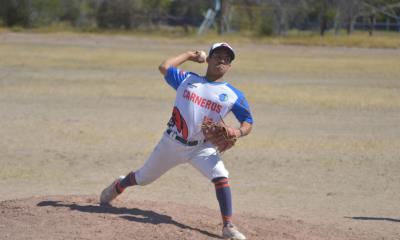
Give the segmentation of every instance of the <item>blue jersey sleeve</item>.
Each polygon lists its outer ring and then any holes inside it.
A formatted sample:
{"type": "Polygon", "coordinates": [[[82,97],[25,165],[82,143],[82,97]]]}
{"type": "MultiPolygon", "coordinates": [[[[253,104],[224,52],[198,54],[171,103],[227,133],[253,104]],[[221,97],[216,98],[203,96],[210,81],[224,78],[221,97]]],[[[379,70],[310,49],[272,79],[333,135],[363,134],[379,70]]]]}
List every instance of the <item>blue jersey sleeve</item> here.
{"type": "Polygon", "coordinates": [[[241,121],[241,123],[245,121],[251,124],[253,124],[253,118],[250,110],[249,105],[245,97],[243,96],[244,95],[240,96],[234,104],[232,108],[232,111],[235,116],[240,123],[241,121]]]}
{"type": "Polygon", "coordinates": [[[241,123],[245,121],[251,124],[253,124],[253,119],[248,102],[242,92],[233,87],[232,85],[228,84],[228,88],[229,87],[234,91],[238,98],[234,104],[231,110],[239,122],[241,123]]]}
{"type": "Polygon", "coordinates": [[[176,90],[180,85],[190,74],[191,73],[185,72],[175,67],[169,67],[165,76],[165,79],[168,84],[176,90]]]}

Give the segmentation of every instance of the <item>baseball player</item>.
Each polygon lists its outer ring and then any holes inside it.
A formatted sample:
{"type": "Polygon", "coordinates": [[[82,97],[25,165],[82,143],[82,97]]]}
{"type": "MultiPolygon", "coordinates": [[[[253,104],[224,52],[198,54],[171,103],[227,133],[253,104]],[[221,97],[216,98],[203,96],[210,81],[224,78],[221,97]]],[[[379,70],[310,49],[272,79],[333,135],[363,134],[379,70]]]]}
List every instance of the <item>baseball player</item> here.
{"type": "MultiPolygon", "coordinates": [[[[152,183],[170,169],[182,163],[189,163],[199,171],[215,185],[216,195],[219,204],[223,222],[222,237],[232,239],[247,239],[232,223],[232,199],[230,187],[228,180],[228,172],[221,158],[221,150],[216,142],[205,137],[204,129],[205,123],[219,123],[231,111],[240,123],[239,129],[224,124],[224,130],[228,138],[235,139],[248,135],[252,128],[253,120],[248,103],[242,92],[235,88],[223,79],[224,75],[230,68],[235,56],[234,50],[228,43],[216,43],[211,46],[207,57],[203,51],[189,51],[170,58],[161,63],[159,70],[169,85],[176,90],[176,98],[171,117],[168,123],[167,128],[159,142],[149,157],[141,168],[115,180],[106,188],[102,192],[100,198],[100,204],[108,204],[120,194],[129,186],[139,185],[143,186],[152,183]],[[207,73],[203,76],[178,69],[178,66],[187,61],[201,63],[208,62],[207,73]]],[[[219,139],[224,142],[224,137],[219,139]]]]}

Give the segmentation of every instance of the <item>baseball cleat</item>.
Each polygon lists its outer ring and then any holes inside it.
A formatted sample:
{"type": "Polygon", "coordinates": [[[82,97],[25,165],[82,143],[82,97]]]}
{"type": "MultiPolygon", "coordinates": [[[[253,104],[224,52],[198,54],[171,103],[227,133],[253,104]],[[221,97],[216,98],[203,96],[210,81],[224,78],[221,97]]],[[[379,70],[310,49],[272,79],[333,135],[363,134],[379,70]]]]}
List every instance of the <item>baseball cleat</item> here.
{"type": "Polygon", "coordinates": [[[108,204],[118,196],[119,194],[116,189],[116,184],[121,180],[125,177],[124,176],[120,176],[115,180],[106,188],[103,190],[100,196],[100,203],[101,205],[108,204]]]}
{"type": "Polygon", "coordinates": [[[222,232],[222,236],[224,239],[241,240],[246,240],[246,238],[243,234],[238,231],[234,225],[230,224],[228,225],[223,227],[222,232]]]}

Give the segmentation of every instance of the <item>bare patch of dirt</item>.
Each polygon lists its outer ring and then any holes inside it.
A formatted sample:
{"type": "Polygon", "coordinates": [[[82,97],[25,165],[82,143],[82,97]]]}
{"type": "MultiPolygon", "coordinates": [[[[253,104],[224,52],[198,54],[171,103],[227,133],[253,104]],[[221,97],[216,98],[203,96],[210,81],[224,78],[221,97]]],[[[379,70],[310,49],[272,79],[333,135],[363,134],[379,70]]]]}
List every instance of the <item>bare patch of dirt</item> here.
{"type": "MultiPolygon", "coordinates": [[[[96,195],[66,196],[59,195],[29,198],[20,200],[9,200],[0,202],[0,228],[1,234],[0,239],[94,239],[98,240],[107,239],[220,239],[220,232],[221,228],[219,212],[211,209],[171,203],[160,203],[149,201],[124,201],[116,200],[113,206],[100,206],[96,195]]],[[[333,228],[309,224],[302,220],[282,216],[278,218],[269,218],[245,214],[238,214],[236,223],[249,239],[274,239],[278,240],[299,239],[361,239],[362,235],[350,231],[342,232],[333,228]]]]}

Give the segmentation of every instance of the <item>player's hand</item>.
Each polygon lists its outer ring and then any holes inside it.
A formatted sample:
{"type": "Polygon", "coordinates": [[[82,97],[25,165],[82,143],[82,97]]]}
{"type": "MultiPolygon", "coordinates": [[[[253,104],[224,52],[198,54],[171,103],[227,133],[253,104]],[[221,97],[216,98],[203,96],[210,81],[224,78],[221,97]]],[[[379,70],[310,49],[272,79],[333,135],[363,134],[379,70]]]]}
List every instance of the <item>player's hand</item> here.
{"type": "Polygon", "coordinates": [[[197,51],[191,52],[190,60],[198,63],[204,63],[206,60],[207,56],[205,52],[201,50],[197,51]]]}
{"type": "Polygon", "coordinates": [[[242,136],[240,130],[230,126],[226,126],[226,129],[228,138],[238,138],[242,136]]]}

